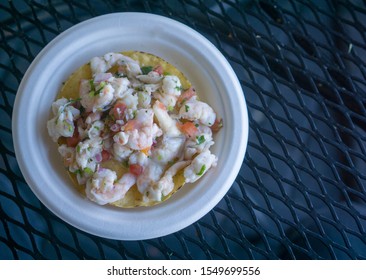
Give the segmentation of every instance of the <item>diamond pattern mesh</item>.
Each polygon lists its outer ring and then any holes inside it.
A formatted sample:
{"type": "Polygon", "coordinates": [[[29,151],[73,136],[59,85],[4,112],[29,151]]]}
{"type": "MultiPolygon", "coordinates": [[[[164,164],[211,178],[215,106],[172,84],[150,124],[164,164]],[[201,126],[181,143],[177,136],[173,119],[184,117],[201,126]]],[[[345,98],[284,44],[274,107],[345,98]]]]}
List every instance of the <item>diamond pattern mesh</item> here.
{"type": "Polygon", "coordinates": [[[35,1],[14,1],[0,1],[0,233],[0,259],[366,259],[366,253],[366,172],[366,134],[366,81],[365,49],[366,41],[366,9],[362,1],[263,1],[259,0],[161,1],[120,1],[116,0],[92,1],[35,1]],[[245,94],[249,111],[250,133],[247,153],[240,172],[228,194],[211,212],[194,224],[174,234],[153,240],[128,242],[104,239],[79,231],[56,217],[39,202],[30,190],[19,171],[12,142],[11,115],[17,88],[27,68],[40,50],[58,34],[81,21],[103,14],[123,11],[134,11],[154,13],[172,18],[190,26],[208,38],[227,58],[238,76],[245,94]]]}

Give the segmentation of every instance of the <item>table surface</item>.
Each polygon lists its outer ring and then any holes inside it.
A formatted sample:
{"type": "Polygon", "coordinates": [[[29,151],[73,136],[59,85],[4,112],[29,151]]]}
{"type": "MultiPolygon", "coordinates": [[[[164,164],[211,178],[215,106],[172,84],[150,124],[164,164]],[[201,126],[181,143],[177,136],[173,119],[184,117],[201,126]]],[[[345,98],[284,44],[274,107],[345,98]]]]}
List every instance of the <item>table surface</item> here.
{"type": "Polygon", "coordinates": [[[366,152],[366,79],[366,8],[362,1],[263,1],[259,0],[161,1],[111,1],[57,1],[14,1],[0,1],[0,245],[0,259],[366,259],[366,253],[366,152]],[[247,101],[250,125],[248,149],[239,174],[228,193],[213,210],[191,226],[168,236],[144,241],[119,241],[100,238],[78,230],[59,219],[40,203],[25,182],[16,161],[12,139],[11,122],[12,111],[17,89],[26,70],[39,51],[61,32],[82,21],[103,14],[129,11],[146,12],[162,15],[184,23],[201,33],[219,49],[231,64],[239,79],[247,101]]]}

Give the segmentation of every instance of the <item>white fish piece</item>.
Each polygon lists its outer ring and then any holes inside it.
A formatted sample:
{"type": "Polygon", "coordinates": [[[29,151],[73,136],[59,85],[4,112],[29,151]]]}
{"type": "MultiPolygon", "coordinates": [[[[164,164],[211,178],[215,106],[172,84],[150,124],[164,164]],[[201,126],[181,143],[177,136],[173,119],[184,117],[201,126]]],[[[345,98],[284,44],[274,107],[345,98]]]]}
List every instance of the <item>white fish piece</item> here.
{"type": "Polygon", "coordinates": [[[87,173],[91,173],[95,171],[97,163],[96,164],[95,156],[100,153],[102,152],[103,142],[101,138],[97,137],[92,139],[87,139],[83,141],[78,143],[76,147],[76,161],[81,170],[86,172],[87,173]]]}
{"type": "Polygon", "coordinates": [[[126,78],[112,78],[110,81],[110,85],[113,87],[114,91],[114,101],[118,99],[120,99],[124,97],[128,92],[130,84],[130,81],[126,78]]]}
{"type": "Polygon", "coordinates": [[[165,165],[175,160],[180,157],[184,144],[186,140],[185,136],[172,137],[170,136],[164,135],[163,138],[159,144],[153,151],[151,156],[153,160],[165,165]]]}
{"type": "Polygon", "coordinates": [[[160,128],[162,129],[163,133],[169,136],[178,136],[182,135],[181,131],[177,128],[177,122],[173,119],[171,117],[168,113],[166,108],[164,104],[157,100],[154,104],[153,106],[153,110],[156,117],[159,123],[160,128]]]}
{"type": "Polygon", "coordinates": [[[177,97],[181,94],[181,90],[182,86],[180,80],[177,76],[171,75],[166,75],[163,80],[162,83],[162,91],[164,95],[172,95],[177,97]]]}
{"type": "Polygon", "coordinates": [[[157,201],[161,201],[162,196],[166,196],[167,195],[172,191],[174,187],[174,183],[173,178],[177,173],[177,172],[186,167],[192,162],[190,161],[181,161],[174,164],[166,171],[161,179],[156,183],[156,187],[151,190],[152,193],[151,196],[157,199],[160,199],[157,201]]]}
{"type": "Polygon", "coordinates": [[[90,139],[98,138],[100,137],[102,132],[104,129],[104,122],[100,120],[96,120],[98,121],[93,122],[87,130],[87,134],[90,139]]]}
{"type": "Polygon", "coordinates": [[[186,184],[187,183],[195,182],[196,181],[204,175],[211,167],[212,166],[216,166],[217,161],[217,157],[214,155],[208,150],[201,153],[194,158],[189,166],[184,169],[184,175],[186,184]]]}
{"type": "Polygon", "coordinates": [[[206,103],[197,100],[196,97],[192,97],[187,101],[181,107],[179,111],[179,117],[183,119],[185,119],[193,121],[197,121],[207,126],[212,126],[214,123],[216,119],[216,114],[212,108],[206,103]]]}
{"type": "Polygon", "coordinates": [[[118,143],[113,143],[112,150],[114,157],[116,160],[121,162],[127,160],[130,155],[132,154],[133,150],[132,150],[128,147],[126,145],[122,145],[118,143]]]}
{"type": "Polygon", "coordinates": [[[61,136],[68,137],[73,136],[75,128],[74,121],[75,120],[80,117],[80,111],[71,105],[71,102],[64,98],[55,101],[52,106],[52,110],[55,115],[55,117],[47,121],[47,125],[48,133],[52,138],[55,143],[61,136]]]}
{"type": "Polygon", "coordinates": [[[138,176],[136,184],[139,191],[146,198],[144,199],[150,200],[151,198],[149,192],[150,188],[155,185],[155,184],[160,178],[163,173],[164,169],[163,166],[157,163],[150,159],[147,159],[145,166],[141,175],[138,176]]]}

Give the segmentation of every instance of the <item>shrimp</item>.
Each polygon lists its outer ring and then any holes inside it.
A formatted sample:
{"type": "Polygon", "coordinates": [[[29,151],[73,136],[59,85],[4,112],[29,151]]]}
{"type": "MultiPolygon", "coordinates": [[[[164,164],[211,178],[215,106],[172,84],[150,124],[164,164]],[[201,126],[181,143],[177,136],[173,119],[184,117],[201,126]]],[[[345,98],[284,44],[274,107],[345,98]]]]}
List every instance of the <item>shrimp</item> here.
{"type": "Polygon", "coordinates": [[[186,184],[187,183],[194,182],[199,179],[203,175],[212,167],[210,166],[216,166],[217,162],[217,157],[214,155],[208,150],[206,150],[201,153],[194,158],[189,166],[184,169],[184,175],[186,184]]]}
{"type": "Polygon", "coordinates": [[[55,117],[51,119],[47,122],[47,127],[49,135],[51,136],[54,142],[57,142],[58,138],[62,136],[67,137],[72,137],[74,133],[75,128],[74,124],[74,120],[80,117],[80,111],[74,107],[70,105],[72,103],[65,98],[61,98],[53,103],[52,108],[53,114],[54,112],[55,117]]]}
{"type": "Polygon", "coordinates": [[[161,91],[157,92],[154,93],[154,98],[159,100],[161,102],[168,108],[172,108],[176,105],[177,101],[178,98],[181,93],[181,83],[178,77],[170,75],[166,75],[162,81],[162,84],[161,91]]]}
{"type": "Polygon", "coordinates": [[[111,73],[99,73],[95,75],[93,81],[94,79],[94,83],[99,83],[103,81],[111,81],[113,78],[113,74],[111,73]]]}
{"type": "Polygon", "coordinates": [[[109,105],[110,105],[114,98],[114,88],[108,83],[102,82],[96,85],[93,80],[84,80],[86,79],[80,81],[79,95],[81,99],[81,105],[85,108],[86,112],[90,112],[103,111],[109,105]]]}
{"type": "Polygon", "coordinates": [[[172,137],[171,137],[164,135],[163,138],[156,148],[153,150],[152,155],[151,154],[152,159],[162,164],[166,164],[173,161],[174,160],[181,154],[186,139],[184,136],[172,137]]]}
{"type": "Polygon", "coordinates": [[[136,111],[136,115],[135,119],[130,120],[121,128],[128,136],[128,141],[126,144],[130,149],[135,150],[142,150],[151,147],[153,140],[153,118],[154,114],[151,109],[140,109],[136,111]]]}
{"type": "Polygon", "coordinates": [[[196,120],[203,124],[207,126],[212,126],[214,123],[216,119],[216,114],[212,108],[207,104],[203,102],[199,101],[194,97],[192,97],[182,105],[179,111],[179,117],[185,119],[193,121],[196,120]]]}
{"type": "Polygon", "coordinates": [[[127,75],[130,75],[134,77],[137,75],[141,74],[141,70],[139,65],[138,62],[129,57],[123,55],[119,53],[108,53],[101,57],[95,57],[91,59],[90,64],[93,75],[94,76],[99,73],[104,73],[109,69],[115,65],[117,64],[123,66],[123,71],[127,71],[127,75]]]}
{"type": "Polygon", "coordinates": [[[172,191],[174,187],[174,183],[173,178],[177,173],[180,170],[188,166],[191,162],[192,161],[180,161],[171,166],[164,174],[162,178],[157,182],[155,186],[152,190],[150,196],[153,197],[159,201],[161,201],[162,196],[166,196],[167,195],[172,191]]]}
{"type": "Polygon", "coordinates": [[[154,104],[153,106],[153,110],[157,119],[159,123],[160,128],[162,129],[163,133],[169,136],[178,136],[182,135],[181,131],[177,128],[177,123],[168,113],[166,108],[164,104],[157,100],[154,104]]]}
{"type": "Polygon", "coordinates": [[[136,180],[137,187],[140,193],[143,194],[144,198],[148,200],[150,188],[158,181],[163,173],[164,169],[163,166],[148,158],[145,163],[145,165],[142,174],[137,177],[137,182],[136,180]]]}
{"type": "Polygon", "coordinates": [[[161,75],[155,71],[150,71],[148,74],[144,75],[137,75],[136,78],[142,82],[146,84],[156,84],[160,82],[163,78],[163,75],[161,75]]]}
{"type": "Polygon", "coordinates": [[[117,177],[116,172],[109,169],[104,168],[100,168],[86,183],[86,194],[89,199],[101,205],[104,205],[108,203],[112,203],[119,200],[123,198],[128,191],[136,182],[136,177],[132,174],[128,173],[124,174],[117,182],[117,177]]]}
{"type": "Polygon", "coordinates": [[[196,124],[197,130],[195,137],[188,138],[185,144],[184,153],[184,158],[187,159],[192,159],[192,158],[195,154],[200,153],[205,150],[208,150],[214,143],[212,136],[212,132],[210,127],[201,124],[201,125],[196,124]]]}

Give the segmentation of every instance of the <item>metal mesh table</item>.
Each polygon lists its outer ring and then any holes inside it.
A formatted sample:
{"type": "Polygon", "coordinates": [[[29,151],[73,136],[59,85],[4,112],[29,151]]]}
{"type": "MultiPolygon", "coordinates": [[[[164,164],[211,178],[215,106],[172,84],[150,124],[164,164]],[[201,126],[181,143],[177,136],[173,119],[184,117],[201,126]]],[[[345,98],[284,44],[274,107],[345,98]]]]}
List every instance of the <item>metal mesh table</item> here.
{"type": "Polygon", "coordinates": [[[366,133],[366,8],[363,1],[277,1],[243,0],[127,1],[109,0],[97,1],[51,0],[17,1],[0,1],[0,234],[0,259],[362,259],[366,258],[366,133]],[[250,132],[247,153],[240,172],[228,193],[214,209],[196,223],[176,233],[160,238],[145,241],[127,242],[99,238],[75,229],[55,216],[40,203],[27,185],[19,171],[12,142],[11,119],[13,105],[18,86],[27,68],[40,50],[58,34],[77,23],[103,13],[134,11],[158,14],[180,21],[204,35],[224,54],[236,72],[246,97],[249,112],[250,132]]]}

